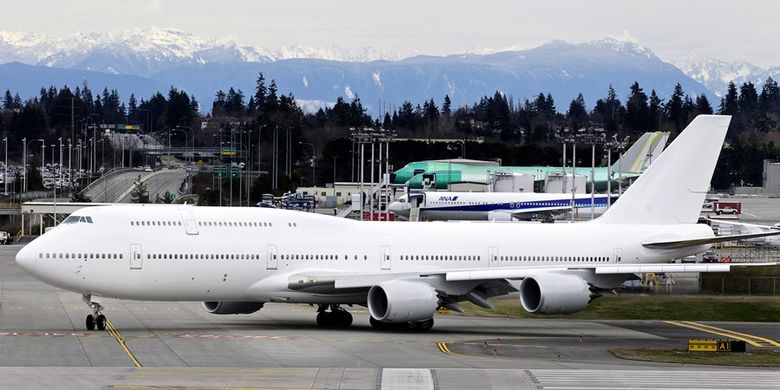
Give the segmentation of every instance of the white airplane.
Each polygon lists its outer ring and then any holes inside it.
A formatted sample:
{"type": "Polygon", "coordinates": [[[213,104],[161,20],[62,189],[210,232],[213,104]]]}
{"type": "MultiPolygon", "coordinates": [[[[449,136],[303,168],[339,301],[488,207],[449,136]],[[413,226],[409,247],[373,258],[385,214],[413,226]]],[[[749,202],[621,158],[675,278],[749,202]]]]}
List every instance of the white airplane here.
{"type": "MultiPolygon", "coordinates": [[[[404,195],[388,205],[388,210],[402,219],[409,219],[412,208],[416,206],[419,210],[419,220],[459,220],[510,221],[516,219],[529,219],[535,215],[549,216],[554,214],[572,210],[572,195],[557,193],[477,192],[455,192],[433,191],[424,192],[420,191],[404,195]]],[[[591,206],[591,194],[576,194],[574,208],[579,209],[584,213],[589,213],[591,206]]],[[[596,194],[593,198],[595,215],[600,215],[607,209],[608,195],[596,194]]],[[[613,195],[613,202],[617,197],[613,195]]]]}
{"type": "Polygon", "coordinates": [[[708,225],[696,223],[730,119],[724,116],[699,116],[622,196],[621,200],[595,221],[572,224],[527,224],[476,222],[443,222],[421,223],[363,222],[309,213],[263,208],[231,208],[155,205],[116,205],[86,208],[73,213],[65,222],[19,250],[15,261],[28,272],[47,283],[81,294],[93,312],[86,317],[86,329],[105,328],[102,298],[165,301],[202,301],[206,311],[216,314],[254,313],[269,302],[319,304],[318,323],[324,326],[349,326],[353,318],[342,306],[355,305],[368,306],[371,324],[379,329],[390,324],[421,330],[431,329],[435,312],[440,306],[459,311],[458,302],[467,301],[491,308],[490,298],[518,290],[522,307],[531,313],[573,313],[584,309],[592,299],[643,272],[723,272],[738,264],[674,264],[667,261],[706,251],[712,243],[775,234],[779,232],[717,237],[708,225]]]}

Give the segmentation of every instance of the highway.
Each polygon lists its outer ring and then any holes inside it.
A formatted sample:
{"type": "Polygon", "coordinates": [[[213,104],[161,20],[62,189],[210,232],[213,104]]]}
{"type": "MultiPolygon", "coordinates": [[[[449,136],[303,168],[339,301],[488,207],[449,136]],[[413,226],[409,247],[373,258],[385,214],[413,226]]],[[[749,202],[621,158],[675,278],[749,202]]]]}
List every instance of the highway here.
{"type": "Polygon", "coordinates": [[[167,191],[173,194],[177,193],[182,182],[187,174],[182,170],[176,169],[174,170],[162,170],[154,172],[148,172],[132,170],[116,173],[103,179],[87,190],[86,195],[90,197],[93,202],[116,203],[127,203],[131,202],[131,193],[134,183],[139,177],[146,186],[152,201],[158,193],[161,197],[167,191]]]}

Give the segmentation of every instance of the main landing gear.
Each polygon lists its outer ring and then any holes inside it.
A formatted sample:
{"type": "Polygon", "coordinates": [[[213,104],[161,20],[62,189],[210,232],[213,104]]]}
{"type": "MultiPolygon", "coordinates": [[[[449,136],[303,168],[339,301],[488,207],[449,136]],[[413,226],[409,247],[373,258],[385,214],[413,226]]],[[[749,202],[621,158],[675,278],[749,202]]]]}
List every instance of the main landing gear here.
{"type": "Polygon", "coordinates": [[[97,327],[97,330],[101,331],[105,330],[106,326],[106,317],[100,313],[103,309],[102,305],[98,302],[93,301],[91,294],[85,294],[83,297],[85,303],[93,310],[93,314],[87,315],[85,321],[86,329],[90,331],[94,331],[97,327]]]}
{"type": "Polygon", "coordinates": [[[320,305],[318,311],[316,318],[317,324],[322,327],[333,328],[345,328],[350,326],[353,321],[353,317],[349,312],[334,304],[335,305],[320,305]]]}
{"type": "Polygon", "coordinates": [[[430,330],[433,326],[434,322],[433,318],[427,320],[421,321],[414,321],[395,323],[382,322],[370,317],[369,320],[372,327],[378,330],[401,330],[425,332],[430,330]]]}

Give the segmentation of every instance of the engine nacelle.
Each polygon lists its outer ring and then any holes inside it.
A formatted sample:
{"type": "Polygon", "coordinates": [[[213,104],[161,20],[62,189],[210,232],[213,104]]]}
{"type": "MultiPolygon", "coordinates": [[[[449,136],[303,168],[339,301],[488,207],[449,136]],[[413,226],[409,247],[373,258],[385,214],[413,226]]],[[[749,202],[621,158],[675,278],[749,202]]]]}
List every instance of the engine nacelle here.
{"type": "Polygon", "coordinates": [[[586,308],[592,298],[592,294],[588,284],[580,276],[555,273],[540,273],[540,274],[525,278],[520,285],[520,300],[524,309],[530,313],[543,314],[566,314],[578,312],[586,308]]]}
{"type": "Polygon", "coordinates": [[[370,288],[367,299],[369,311],[374,319],[385,322],[398,322],[423,321],[432,318],[439,305],[439,301],[436,291],[430,286],[423,283],[393,280],[381,283],[370,288]]]}
{"type": "Polygon", "coordinates": [[[235,302],[213,301],[209,302],[205,300],[202,304],[203,308],[209,313],[222,315],[227,314],[250,314],[259,310],[264,306],[264,302],[235,302]]]}

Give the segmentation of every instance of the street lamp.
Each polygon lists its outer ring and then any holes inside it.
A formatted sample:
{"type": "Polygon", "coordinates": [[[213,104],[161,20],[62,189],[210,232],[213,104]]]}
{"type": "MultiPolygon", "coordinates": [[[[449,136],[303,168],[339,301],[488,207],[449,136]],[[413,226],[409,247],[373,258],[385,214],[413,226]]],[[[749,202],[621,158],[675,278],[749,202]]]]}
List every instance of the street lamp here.
{"type": "Polygon", "coordinates": [[[4,149],[4,171],[5,169],[4,176],[4,194],[8,194],[8,161],[7,154],[8,156],[7,148],[7,144],[8,142],[7,137],[3,137],[4,149]]]}
{"type": "MultiPolygon", "coordinates": [[[[189,132],[191,143],[191,157],[193,162],[194,160],[194,142],[195,132],[191,127],[187,126],[183,126],[179,125],[174,128],[183,132],[184,129],[188,130],[189,132]]],[[[185,148],[186,146],[187,134],[185,131],[185,148]]]]}

